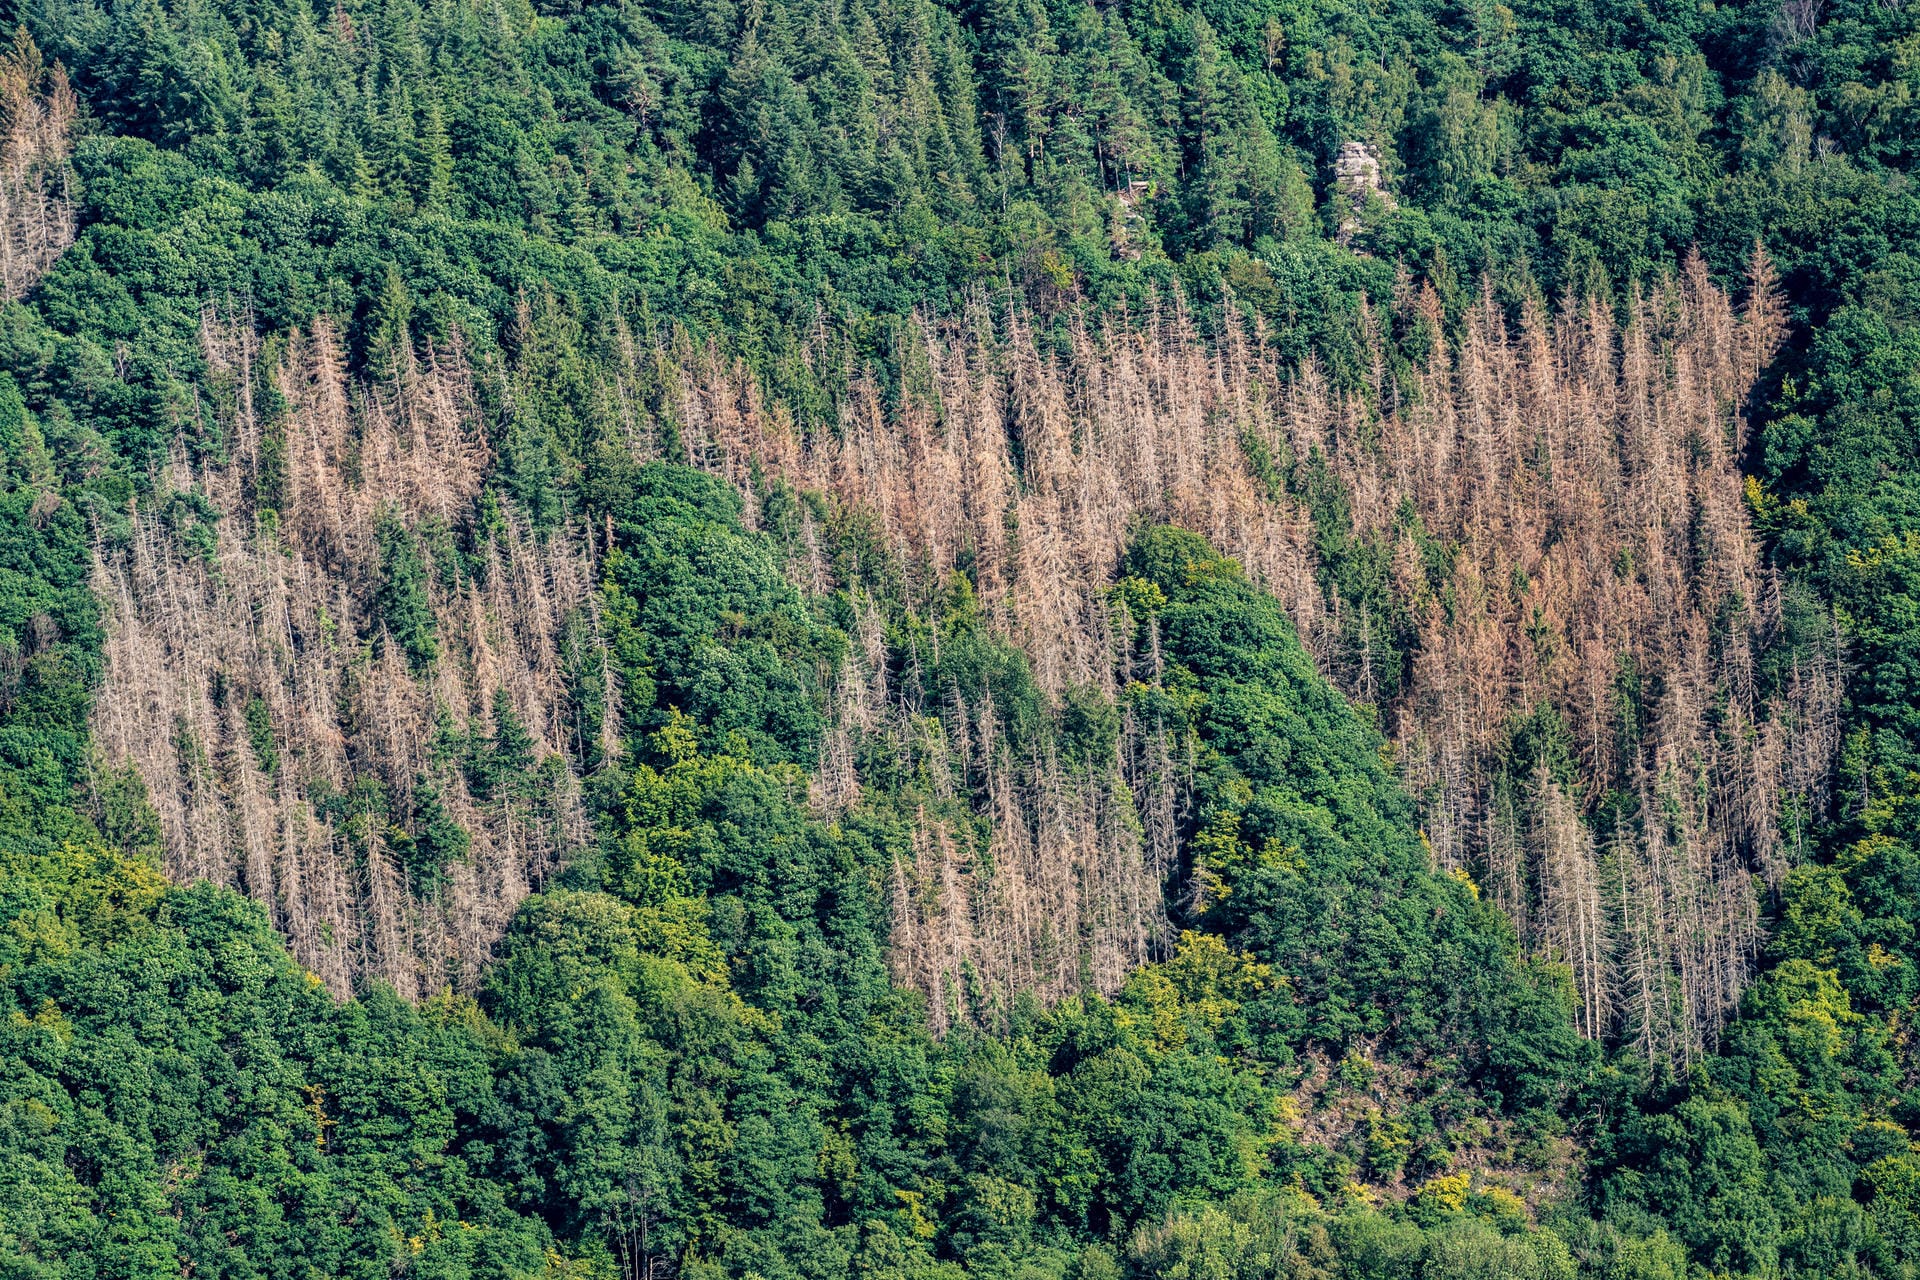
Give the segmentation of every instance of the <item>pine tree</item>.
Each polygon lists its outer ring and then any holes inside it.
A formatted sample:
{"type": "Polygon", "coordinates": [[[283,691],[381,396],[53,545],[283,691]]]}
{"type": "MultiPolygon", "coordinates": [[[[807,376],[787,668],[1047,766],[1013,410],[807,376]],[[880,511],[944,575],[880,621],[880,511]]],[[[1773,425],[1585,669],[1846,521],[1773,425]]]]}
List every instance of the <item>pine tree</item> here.
{"type": "Polygon", "coordinates": [[[415,535],[391,508],[383,514],[375,530],[379,553],[379,580],[374,599],[375,614],[388,640],[399,648],[416,672],[431,666],[439,655],[434,616],[429,599],[426,568],[415,535]]]}

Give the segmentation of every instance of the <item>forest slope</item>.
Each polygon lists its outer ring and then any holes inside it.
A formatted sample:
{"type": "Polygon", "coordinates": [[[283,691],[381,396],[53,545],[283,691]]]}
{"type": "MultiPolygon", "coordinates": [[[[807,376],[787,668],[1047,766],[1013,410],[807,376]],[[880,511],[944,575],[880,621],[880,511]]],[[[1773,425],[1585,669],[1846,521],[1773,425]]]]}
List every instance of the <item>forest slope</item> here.
{"type": "Polygon", "coordinates": [[[63,0],[9,9],[23,29],[0,71],[0,869],[2,1250],[21,1274],[1388,1276],[1909,1275],[1920,1261],[1916,750],[1916,116],[1920,10],[1876,0],[1698,5],[983,4],[63,0]]]}

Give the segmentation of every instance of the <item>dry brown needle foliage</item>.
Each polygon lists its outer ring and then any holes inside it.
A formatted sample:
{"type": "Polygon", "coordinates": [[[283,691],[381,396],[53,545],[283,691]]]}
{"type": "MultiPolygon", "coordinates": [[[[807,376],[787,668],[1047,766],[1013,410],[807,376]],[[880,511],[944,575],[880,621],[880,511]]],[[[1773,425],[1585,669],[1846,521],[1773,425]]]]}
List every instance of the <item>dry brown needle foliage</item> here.
{"type": "Polygon", "coordinates": [[[78,102],[62,66],[47,67],[24,27],[17,29],[11,49],[0,55],[0,291],[9,302],[23,297],[76,238],[76,217],[70,190],[72,176],[68,162],[78,102]]]}
{"type": "MultiPolygon", "coordinates": [[[[1782,803],[1817,804],[1836,741],[1837,656],[1764,694],[1755,667],[1778,621],[1778,589],[1758,559],[1738,469],[1748,391],[1782,339],[1784,319],[1765,255],[1755,251],[1743,310],[1712,283],[1699,260],[1615,310],[1593,301],[1508,316],[1487,293],[1451,331],[1431,290],[1403,287],[1388,317],[1361,316],[1374,359],[1367,386],[1337,390],[1316,365],[1286,369],[1243,327],[1205,341],[1177,301],[1134,323],[1074,328],[1064,350],[1038,342],[1026,315],[972,312],[920,325],[903,393],[856,371],[835,430],[802,432],[739,365],[709,351],[682,353],[673,411],[690,461],[730,476],[751,499],[755,467],[872,515],[925,587],[965,563],[993,624],[1023,647],[1051,696],[1082,685],[1114,692],[1119,678],[1106,601],[1130,526],[1143,515],[1200,531],[1280,598],[1321,666],[1355,698],[1378,706],[1442,869],[1464,869],[1510,913],[1528,946],[1571,966],[1584,1032],[1628,1038],[1650,1056],[1685,1059],[1709,1045],[1740,994],[1759,935],[1757,882],[1783,870],[1782,803]],[[1363,617],[1329,581],[1303,476],[1312,470],[1336,484],[1342,535],[1387,559],[1398,619],[1363,617]],[[1514,725],[1545,707],[1571,732],[1573,769],[1505,777],[1514,725]],[[1390,374],[1385,330],[1425,345],[1411,366],[1390,374]]],[[[965,970],[992,989],[1110,989],[1150,948],[1176,821],[1167,748],[1130,730],[1108,786],[1043,761],[994,760],[981,708],[947,708],[948,734],[993,822],[995,850],[975,859],[937,821],[925,824],[914,861],[894,876],[896,970],[948,1009],[965,970]]],[[[853,794],[845,733],[885,718],[872,655],[842,686],[847,704],[822,756],[822,790],[853,794]]],[[[795,569],[813,587],[831,585],[817,556],[795,569]]]]}
{"type": "Polygon", "coordinates": [[[414,997],[472,980],[517,903],[586,836],[562,718],[567,626],[594,607],[590,549],[580,536],[533,537],[510,510],[477,550],[478,570],[458,565],[449,539],[471,521],[489,460],[468,369],[457,345],[408,362],[386,386],[356,385],[346,376],[335,333],[324,321],[293,335],[268,376],[283,409],[270,416],[255,405],[260,350],[250,322],[207,312],[202,342],[229,447],[226,462],[193,467],[180,452],[133,514],[130,542],[99,560],[95,586],[106,610],[106,671],[92,725],[107,760],[136,765],[163,824],[169,874],[238,886],[265,905],[301,960],[338,992],[371,975],[414,997]],[[439,656],[419,669],[383,629],[374,603],[382,573],[379,530],[384,519],[419,541],[439,656]],[[537,800],[474,796],[459,763],[460,751],[494,733],[495,706],[510,708],[549,763],[537,800]],[[423,881],[396,852],[433,813],[426,795],[471,836],[469,851],[423,881]]]}
{"type": "MultiPolygon", "coordinates": [[[[1837,651],[1769,681],[1759,673],[1780,612],[1777,587],[1758,559],[1738,471],[1747,394],[1782,339],[1783,319],[1765,256],[1756,252],[1742,310],[1693,262],[1619,311],[1591,301],[1509,315],[1486,294],[1451,326],[1431,291],[1403,286],[1386,316],[1360,316],[1373,367],[1357,388],[1336,388],[1317,366],[1283,367],[1254,331],[1204,338],[1177,299],[1144,316],[1042,342],[1028,314],[974,309],[919,325],[894,390],[854,369],[833,430],[800,431],[739,363],[687,345],[627,355],[668,371],[664,404],[689,461],[733,479],[755,517],[756,476],[774,475],[874,521],[924,600],[964,566],[990,625],[1022,647],[1046,696],[1119,695],[1160,660],[1117,644],[1107,599],[1129,531],[1142,516],[1198,530],[1278,596],[1324,671],[1381,716],[1441,869],[1464,871],[1513,918],[1527,947],[1570,966],[1583,1030],[1682,1061],[1708,1048],[1743,987],[1759,937],[1758,889],[1790,860],[1783,810],[1817,812],[1834,750],[1841,675],[1837,651]],[[1391,589],[1360,600],[1338,585],[1328,546],[1364,547],[1391,589]],[[1546,713],[1570,746],[1562,759],[1517,754],[1515,731],[1546,713]]],[[[285,410],[270,423],[251,404],[259,351],[250,325],[209,315],[204,332],[230,460],[193,469],[178,457],[135,518],[132,543],[100,564],[110,665],[95,723],[104,750],[137,763],[161,814],[174,872],[237,883],[268,904],[302,956],[336,988],[374,972],[412,993],[471,977],[513,906],[585,834],[569,771],[545,811],[471,795],[445,744],[486,738],[498,691],[550,756],[565,756],[563,650],[571,621],[593,613],[590,533],[537,540],[508,511],[477,572],[459,573],[434,540],[469,525],[488,463],[470,377],[459,349],[433,350],[376,388],[352,384],[328,326],[292,336],[270,376],[285,410]],[[378,627],[381,522],[398,522],[424,548],[439,657],[416,670],[378,627]],[[394,855],[423,786],[472,837],[472,851],[424,889],[394,855]],[[348,798],[377,782],[401,827],[353,821],[348,798]],[[247,711],[259,704],[280,758],[266,768],[247,711]]],[[[895,974],[928,994],[937,1026],[1013,995],[1114,989],[1165,933],[1164,891],[1190,811],[1182,744],[1128,717],[1112,760],[1071,761],[1013,741],[991,696],[918,708],[893,687],[880,607],[855,592],[857,621],[814,777],[814,802],[829,816],[858,802],[863,743],[931,763],[932,797],[890,882],[895,974]]],[[[819,530],[806,528],[793,574],[813,591],[837,587],[819,530]]]]}

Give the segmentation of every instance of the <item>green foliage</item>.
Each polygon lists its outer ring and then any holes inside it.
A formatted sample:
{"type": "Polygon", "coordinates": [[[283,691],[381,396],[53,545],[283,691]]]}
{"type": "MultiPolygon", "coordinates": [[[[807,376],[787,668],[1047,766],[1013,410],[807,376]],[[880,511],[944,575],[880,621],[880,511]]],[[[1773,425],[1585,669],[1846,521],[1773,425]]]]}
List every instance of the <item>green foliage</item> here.
{"type": "Polygon", "coordinates": [[[410,826],[393,826],[387,832],[388,845],[406,872],[416,894],[429,899],[442,883],[450,864],[466,861],[470,852],[471,836],[447,810],[436,787],[426,778],[418,778],[413,789],[410,826]]]}
{"type": "Polygon", "coordinates": [[[248,700],[244,707],[243,716],[249,745],[261,770],[270,776],[278,770],[279,764],[278,748],[275,740],[270,709],[264,699],[256,695],[248,700]]]}
{"type": "Polygon", "coordinates": [[[494,1106],[489,1047],[472,1004],[447,997],[416,1010],[384,991],[344,1005],[295,965],[257,907],[222,889],[169,887],[151,862],[104,850],[81,822],[68,842],[42,854],[0,851],[0,1055],[6,1083],[0,1090],[0,1250],[20,1275],[284,1274],[295,1265],[326,1275],[375,1277],[405,1266],[444,1276],[505,1276],[537,1273],[550,1240],[540,1222],[514,1214],[487,1180],[480,1124],[494,1106]]]}
{"type": "Polygon", "coordinates": [[[61,804],[86,771],[85,718],[88,705],[86,687],[98,667],[98,609],[87,586],[91,563],[87,516],[55,486],[46,445],[11,378],[0,378],[0,455],[6,468],[0,491],[0,764],[12,773],[14,784],[43,803],[61,804]]]}
{"type": "Polygon", "coordinates": [[[823,723],[823,679],[844,648],[844,638],[817,619],[784,576],[767,540],[748,536],[739,527],[740,499],[719,480],[686,468],[652,464],[638,470],[613,505],[616,548],[607,558],[604,612],[611,650],[623,683],[627,731],[638,736],[659,729],[676,709],[693,719],[705,744],[727,744],[738,734],[746,754],[768,761],[813,761],[823,723]]]}
{"type": "Polygon", "coordinates": [[[378,0],[337,19],[307,5],[84,0],[21,10],[35,38],[82,86],[99,127],[76,150],[83,233],[4,341],[5,358],[37,410],[59,401],[54,457],[91,457],[103,483],[137,488],[164,449],[201,364],[193,329],[206,299],[245,299],[268,332],[326,313],[350,322],[356,359],[383,378],[411,347],[461,331],[484,353],[505,345],[518,359],[497,424],[505,484],[542,525],[600,479],[620,417],[595,369],[618,362],[620,337],[682,326],[744,354],[803,418],[829,422],[841,363],[815,349],[820,313],[849,319],[849,343],[884,360],[890,321],[1008,283],[1050,305],[1076,298],[1133,307],[1176,278],[1209,307],[1225,284],[1292,357],[1313,349],[1345,384],[1365,381],[1354,341],[1360,300],[1392,292],[1395,258],[1432,277],[1457,313],[1460,275],[1494,274],[1507,298],[1603,279],[1615,287],[1667,265],[1697,240],[1729,271],[1759,233],[1773,243],[1855,197],[1829,195],[1813,171],[1852,165],[1812,156],[1814,138],[1842,139],[1869,174],[1910,159],[1899,125],[1914,73],[1902,11],[1861,0],[1785,53],[1759,4],[1643,12],[1617,3],[1492,5],[1307,6],[1288,0],[1211,0],[1200,7],[1016,3],[821,6],[806,0],[688,10],[640,4],[515,5],[497,21],[457,5],[378,0]],[[1365,214],[1361,259],[1327,239],[1343,216],[1329,166],[1348,140],[1375,147],[1396,206],[1365,214]],[[1777,48],[1806,88],[1737,51],[1777,48]]]}
{"type": "MultiPolygon", "coordinates": [[[[1570,1246],[1551,1229],[1526,1230],[1523,1223],[1502,1214],[1498,1197],[1462,1197],[1444,1219],[1423,1227],[1400,1221],[1360,1204],[1333,1214],[1295,1189],[1248,1194],[1176,1215],[1133,1236],[1129,1255],[1136,1275],[1161,1280],[1263,1280],[1269,1277],[1309,1275],[1338,1280],[1394,1280],[1411,1275],[1434,1280],[1571,1280],[1578,1274],[1570,1246]]],[[[1636,1273],[1617,1270],[1598,1274],[1626,1276],[1636,1273]]]]}
{"type": "Polygon", "coordinates": [[[1189,848],[1199,885],[1198,918],[1284,972],[1298,1015],[1297,1045],[1339,1050],[1358,1040],[1386,1037],[1396,1055],[1445,1058],[1508,1109],[1549,1111],[1578,1071],[1585,1052],[1568,1027],[1564,991],[1550,974],[1520,959],[1510,925],[1458,880],[1436,873],[1405,796],[1383,761],[1381,740],[1315,671],[1278,604],[1196,536],[1175,529],[1154,527],[1134,542],[1126,570],[1165,597],[1152,619],[1168,669],[1160,685],[1136,688],[1137,715],[1157,719],[1194,743],[1194,832],[1189,848]]]}
{"type": "Polygon", "coordinates": [[[373,605],[387,642],[397,645],[415,671],[425,669],[435,661],[439,652],[432,609],[427,592],[427,572],[414,531],[406,527],[394,512],[386,512],[376,527],[379,555],[379,578],[373,605]]]}

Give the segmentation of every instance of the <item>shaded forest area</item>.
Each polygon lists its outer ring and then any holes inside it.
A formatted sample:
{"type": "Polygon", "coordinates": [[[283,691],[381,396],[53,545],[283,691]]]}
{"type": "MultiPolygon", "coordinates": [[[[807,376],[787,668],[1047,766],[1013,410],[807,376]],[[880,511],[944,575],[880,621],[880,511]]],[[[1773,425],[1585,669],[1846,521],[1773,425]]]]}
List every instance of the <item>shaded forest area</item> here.
{"type": "Polygon", "coordinates": [[[1242,1277],[1905,1276],[1920,1266],[1916,795],[1920,720],[1916,127],[1920,18],[1889,0],[1726,4],[875,3],[23,0],[0,72],[0,988],[0,1267],[18,1276],[309,1275],[1242,1277]]]}

